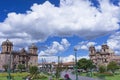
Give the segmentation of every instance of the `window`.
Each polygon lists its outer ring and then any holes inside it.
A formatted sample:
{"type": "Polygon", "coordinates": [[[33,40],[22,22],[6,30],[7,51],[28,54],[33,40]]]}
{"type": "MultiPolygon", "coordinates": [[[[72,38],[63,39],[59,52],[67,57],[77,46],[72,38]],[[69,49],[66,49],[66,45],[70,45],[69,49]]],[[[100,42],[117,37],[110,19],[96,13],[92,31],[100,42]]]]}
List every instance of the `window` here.
{"type": "Polygon", "coordinates": [[[8,50],[8,45],[7,47],[7,52],[8,50]]]}

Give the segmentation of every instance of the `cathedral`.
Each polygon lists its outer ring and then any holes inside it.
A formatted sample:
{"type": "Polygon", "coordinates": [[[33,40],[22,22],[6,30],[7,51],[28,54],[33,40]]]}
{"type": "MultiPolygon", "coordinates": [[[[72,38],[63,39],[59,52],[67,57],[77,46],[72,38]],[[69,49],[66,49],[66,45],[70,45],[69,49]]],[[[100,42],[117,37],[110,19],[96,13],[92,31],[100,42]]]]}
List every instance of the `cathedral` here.
{"type": "Polygon", "coordinates": [[[119,55],[115,55],[114,51],[111,49],[110,48],[108,45],[104,44],[102,45],[100,50],[96,50],[94,46],[90,46],[89,49],[89,56],[90,58],[97,67],[100,65],[104,65],[106,66],[110,63],[108,62],[115,61],[119,66],[120,64],[120,56],[119,55]]]}
{"type": "Polygon", "coordinates": [[[6,41],[2,42],[1,49],[2,49],[0,55],[0,70],[4,70],[3,65],[10,65],[10,68],[13,69],[17,69],[17,67],[20,63],[21,64],[25,65],[25,68],[29,68],[29,66],[37,66],[38,64],[38,56],[37,52],[38,48],[33,44],[30,46],[29,47],[27,52],[23,47],[21,50],[17,51],[13,50],[13,43],[11,42],[7,39],[6,41]]]}

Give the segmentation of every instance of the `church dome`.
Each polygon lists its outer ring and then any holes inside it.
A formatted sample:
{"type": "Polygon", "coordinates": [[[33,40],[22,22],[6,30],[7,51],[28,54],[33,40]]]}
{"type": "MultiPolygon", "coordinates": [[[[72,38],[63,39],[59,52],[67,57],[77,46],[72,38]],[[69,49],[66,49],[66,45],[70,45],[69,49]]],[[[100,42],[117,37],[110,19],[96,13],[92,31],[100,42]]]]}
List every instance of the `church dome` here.
{"type": "Polygon", "coordinates": [[[31,44],[33,45],[29,46],[29,49],[38,49],[36,45],[35,44],[31,44]]]}
{"type": "Polygon", "coordinates": [[[13,43],[11,42],[7,39],[6,41],[2,42],[2,46],[6,45],[13,46],[13,43]]]}

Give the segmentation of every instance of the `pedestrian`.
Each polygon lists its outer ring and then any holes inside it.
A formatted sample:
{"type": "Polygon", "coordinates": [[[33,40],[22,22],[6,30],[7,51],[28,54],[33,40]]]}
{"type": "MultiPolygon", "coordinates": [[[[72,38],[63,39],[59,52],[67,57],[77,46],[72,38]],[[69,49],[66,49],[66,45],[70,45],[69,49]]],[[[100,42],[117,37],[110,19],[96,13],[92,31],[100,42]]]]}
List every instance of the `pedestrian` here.
{"type": "Polygon", "coordinates": [[[65,74],[64,78],[66,79],[64,80],[71,80],[68,74],[65,74]]]}

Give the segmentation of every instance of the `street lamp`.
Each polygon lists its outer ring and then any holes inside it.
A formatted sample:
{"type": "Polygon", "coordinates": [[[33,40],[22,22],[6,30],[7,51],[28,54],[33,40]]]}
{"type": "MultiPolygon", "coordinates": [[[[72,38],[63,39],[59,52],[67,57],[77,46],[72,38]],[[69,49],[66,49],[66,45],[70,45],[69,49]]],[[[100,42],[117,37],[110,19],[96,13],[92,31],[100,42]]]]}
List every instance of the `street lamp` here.
{"type": "Polygon", "coordinates": [[[60,73],[60,56],[58,56],[58,62],[56,70],[56,77],[58,80],[60,73]]]}
{"type": "Polygon", "coordinates": [[[11,73],[10,75],[11,71],[11,51],[10,53],[10,59],[8,67],[8,78],[7,76],[8,80],[11,80],[11,73]]]}
{"type": "Polygon", "coordinates": [[[77,50],[78,49],[74,48],[75,54],[75,68],[76,80],[78,80],[78,76],[77,63],[77,50]]]}

